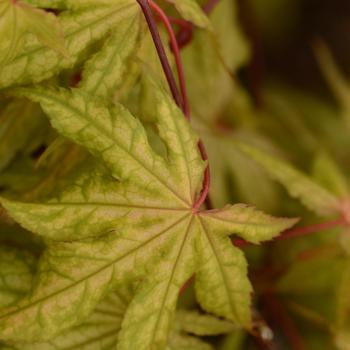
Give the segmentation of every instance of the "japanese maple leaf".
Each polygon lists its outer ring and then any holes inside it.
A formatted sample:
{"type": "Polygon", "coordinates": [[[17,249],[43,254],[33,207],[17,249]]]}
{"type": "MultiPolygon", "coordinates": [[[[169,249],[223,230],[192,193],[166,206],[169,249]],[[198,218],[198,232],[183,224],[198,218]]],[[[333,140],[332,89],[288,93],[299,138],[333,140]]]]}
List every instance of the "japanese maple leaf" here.
{"type": "MultiPolygon", "coordinates": [[[[124,22],[129,19],[134,21],[134,28],[141,14],[137,2],[133,0],[120,0],[116,1],[106,0],[93,1],[87,0],[66,0],[58,2],[50,1],[35,1],[36,5],[46,8],[56,8],[60,10],[60,14],[56,16],[43,10],[37,9],[20,1],[0,0],[0,89],[20,84],[37,83],[54,76],[63,70],[70,69],[86,60],[91,54],[92,46],[98,42],[104,42],[109,33],[123,31],[124,22]]],[[[109,73],[113,70],[114,66],[110,66],[109,73]]],[[[130,25],[130,33],[135,29],[130,25]]],[[[106,88],[111,83],[106,80],[106,88]]],[[[105,50],[111,50],[108,46],[105,50]]],[[[100,67],[96,67],[97,72],[100,67]]]]}
{"type": "Polygon", "coordinates": [[[107,293],[132,280],[140,281],[136,294],[127,310],[119,337],[118,349],[164,349],[181,287],[194,273],[197,299],[203,309],[249,328],[251,324],[250,307],[251,286],[247,277],[247,264],[242,252],[232,244],[229,236],[234,233],[248,241],[255,243],[270,239],[293,224],[296,220],[273,218],[243,204],[230,205],[218,210],[194,210],[194,204],[201,190],[205,164],[198,150],[198,139],[176,105],[162,87],[154,84],[154,113],[158,122],[159,134],[168,151],[166,157],[157,154],[149,144],[144,126],[120,104],[110,105],[81,90],[54,90],[37,88],[19,89],[19,94],[38,102],[49,117],[54,127],[66,137],[83,146],[104,163],[108,171],[94,166],[77,177],[71,186],[48,202],[24,203],[3,199],[2,203],[14,219],[27,229],[47,239],[47,249],[41,260],[36,283],[31,294],[12,308],[0,312],[0,339],[7,341],[35,341],[48,339],[65,329],[84,320],[107,293]]]}

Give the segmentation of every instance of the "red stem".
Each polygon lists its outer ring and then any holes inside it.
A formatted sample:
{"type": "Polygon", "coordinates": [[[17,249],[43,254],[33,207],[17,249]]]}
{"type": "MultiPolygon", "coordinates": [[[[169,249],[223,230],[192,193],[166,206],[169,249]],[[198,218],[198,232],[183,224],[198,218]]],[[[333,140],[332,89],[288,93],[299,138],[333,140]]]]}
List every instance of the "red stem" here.
{"type": "MultiPolygon", "coordinates": [[[[190,117],[190,112],[186,89],[186,87],[180,54],[180,50],[176,40],[176,37],[170,22],[166,15],[158,5],[151,0],[137,0],[141,7],[147,22],[159,57],[171,91],[175,101],[179,107],[183,110],[185,116],[189,121],[190,117]],[[182,99],[179,93],[164,47],[159,34],[155,20],[154,20],[150,6],[157,13],[167,29],[175,58],[182,94],[182,99]]],[[[197,212],[206,200],[208,196],[210,185],[210,170],[208,165],[205,170],[203,182],[203,188],[198,198],[193,205],[193,212],[197,212]]],[[[202,159],[206,161],[208,160],[207,154],[203,143],[200,139],[198,145],[202,159]]]]}
{"type": "Polygon", "coordinates": [[[178,74],[178,78],[182,95],[183,106],[183,111],[187,119],[191,118],[190,117],[190,113],[189,104],[184,73],[183,66],[180,54],[180,50],[177,42],[176,37],[171,24],[167,16],[161,8],[153,1],[149,0],[149,3],[151,7],[157,14],[160,18],[163,23],[164,24],[170,39],[170,43],[174,56],[178,74]]]}
{"type": "Polygon", "coordinates": [[[148,0],[137,0],[143,12],[153,39],[160,61],[168,83],[170,89],[173,97],[176,103],[180,108],[183,106],[183,102],[170,66],[170,64],[165,51],[158,29],[148,2],[148,0]]]}
{"type": "MultiPolygon", "coordinates": [[[[310,225],[289,230],[283,232],[281,235],[274,238],[273,241],[278,241],[312,234],[316,232],[322,231],[336,227],[340,226],[344,226],[347,224],[344,218],[342,217],[339,219],[322,223],[310,225]]],[[[242,239],[233,239],[233,244],[238,247],[242,247],[252,244],[242,239]]]]}

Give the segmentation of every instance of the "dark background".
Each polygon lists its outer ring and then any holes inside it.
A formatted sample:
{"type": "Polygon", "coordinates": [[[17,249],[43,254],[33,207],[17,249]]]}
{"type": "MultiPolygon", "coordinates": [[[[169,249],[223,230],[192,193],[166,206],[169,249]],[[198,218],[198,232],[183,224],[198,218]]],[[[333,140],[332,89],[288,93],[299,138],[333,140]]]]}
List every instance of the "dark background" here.
{"type": "Polygon", "coordinates": [[[300,88],[306,88],[323,94],[326,90],[326,85],[321,75],[312,50],[312,44],[317,39],[322,39],[329,47],[335,56],[337,62],[344,73],[348,75],[350,70],[350,0],[239,0],[239,16],[245,28],[246,33],[254,43],[254,58],[252,63],[255,76],[257,80],[270,76],[276,77],[300,88]]]}

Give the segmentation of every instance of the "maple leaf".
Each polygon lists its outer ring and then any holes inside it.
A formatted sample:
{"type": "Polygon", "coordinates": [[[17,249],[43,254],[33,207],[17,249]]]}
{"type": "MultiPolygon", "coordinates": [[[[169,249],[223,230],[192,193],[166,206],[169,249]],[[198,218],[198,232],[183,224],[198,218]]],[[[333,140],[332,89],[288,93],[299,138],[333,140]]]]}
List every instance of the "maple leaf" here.
{"type": "Polygon", "coordinates": [[[90,52],[92,45],[102,39],[106,38],[109,32],[119,29],[119,25],[126,25],[123,21],[128,19],[133,23],[138,24],[134,19],[136,17],[140,18],[140,11],[137,4],[134,0],[104,1],[92,1],[83,0],[79,1],[66,1],[69,10],[62,12],[57,18],[62,29],[67,54],[63,56],[51,48],[44,45],[34,36],[27,34],[23,35],[25,42],[23,49],[1,65],[0,88],[4,88],[9,86],[37,82],[50,78],[64,69],[72,68],[78,63],[82,62],[90,52]]]}
{"type": "Polygon", "coordinates": [[[201,28],[208,28],[212,25],[211,24],[208,18],[199,5],[195,0],[167,0],[168,2],[173,3],[176,8],[183,18],[188,21],[201,28]]]}
{"type": "Polygon", "coordinates": [[[31,341],[50,338],[59,332],[80,322],[91,313],[101,298],[109,291],[130,280],[139,279],[143,280],[127,310],[119,338],[119,349],[163,349],[166,343],[180,288],[194,273],[198,301],[204,309],[249,328],[251,324],[250,299],[251,286],[247,277],[247,264],[241,251],[232,245],[229,236],[234,233],[253,243],[270,239],[295,223],[294,219],[274,218],[241,204],[228,206],[220,210],[198,211],[192,208],[201,189],[205,166],[197,147],[198,140],[180,111],[163,88],[154,84],[155,101],[154,112],[157,119],[160,136],[167,148],[167,158],[161,157],[150,148],[143,125],[120,104],[111,106],[81,90],[18,89],[18,93],[40,103],[55,128],[64,136],[85,147],[106,165],[108,172],[96,167],[82,174],[67,190],[48,202],[36,203],[23,203],[3,198],[2,203],[13,218],[26,228],[49,240],[47,249],[41,260],[37,282],[32,294],[20,302],[13,308],[2,310],[0,316],[0,339],[31,341]]]}
{"type": "MultiPolygon", "coordinates": [[[[99,303],[90,316],[80,324],[66,330],[48,341],[29,343],[13,343],[12,346],[0,343],[0,349],[25,350],[80,350],[84,349],[107,350],[115,349],[124,314],[133,294],[135,287],[131,285],[126,285],[118,288],[117,292],[111,293],[99,303]]],[[[0,249],[0,308],[13,304],[29,292],[32,285],[35,268],[35,258],[28,252],[22,251],[3,245],[0,249]]],[[[212,349],[209,345],[191,336],[186,336],[184,332],[206,335],[227,333],[235,327],[229,322],[218,319],[210,315],[202,315],[194,311],[190,312],[183,310],[178,312],[168,344],[168,348],[181,349],[212,349]],[[197,323],[197,326],[193,327],[193,322],[197,323]]]]}
{"type": "MultiPolygon", "coordinates": [[[[110,350],[115,349],[124,314],[134,292],[135,287],[131,285],[126,285],[111,293],[99,303],[91,315],[80,324],[64,331],[48,341],[32,343],[16,343],[11,345],[0,344],[0,349],[27,350],[66,350],[81,349],[110,350]]],[[[4,307],[12,304],[29,292],[32,285],[35,258],[29,253],[17,250],[4,245],[0,250],[0,306],[4,307]]],[[[213,335],[227,333],[236,328],[230,322],[218,319],[210,315],[206,315],[193,311],[180,310],[177,314],[167,347],[171,349],[212,349],[209,345],[192,336],[185,335],[185,332],[200,335],[213,335]]]]}
{"type": "Polygon", "coordinates": [[[328,153],[324,151],[319,151],[314,160],[312,172],[312,176],[315,181],[334,195],[341,200],[349,197],[349,189],[348,182],[345,176],[342,171],[334,160],[328,153]]]}
{"type": "Polygon", "coordinates": [[[61,333],[56,337],[45,342],[27,343],[14,344],[14,348],[18,350],[80,350],[85,349],[108,350],[114,349],[117,342],[118,334],[120,330],[124,314],[131,296],[132,295],[129,286],[120,289],[116,292],[111,293],[100,302],[90,316],[80,324],[66,330],[61,333]]]}
{"type": "MultiPolygon", "coordinates": [[[[233,85],[232,78],[227,72],[234,72],[248,60],[249,56],[249,50],[248,45],[240,30],[238,22],[237,9],[234,1],[228,0],[221,0],[217,5],[210,17],[212,25],[215,29],[214,38],[213,33],[202,30],[198,30],[193,33],[193,39],[190,45],[185,47],[182,52],[185,74],[187,81],[189,97],[191,102],[191,109],[194,117],[204,119],[209,122],[215,119],[231,101],[233,93],[233,85]],[[229,43],[226,37],[230,37],[229,43]],[[216,91],[221,91],[220,95],[216,91]]],[[[181,1],[171,0],[177,4],[183,3],[181,1]]]]}
{"type": "Polygon", "coordinates": [[[319,63],[320,68],[323,73],[323,75],[332,91],[334,96],[337,100],[341,108],[341,115],[347,127],[349,127],[350,123],[350,105],[349,100],[350,92],[350,88],[348,80],[344,77],[340,69],[337,65],[334,58],[332,53],[325,43],[319,40],[314,47],[316,57],[319,63]]]}
{"type": "Polygon", "coordinates": [[[40,109],[37,105],[27,100],[13,99],[0,113],[0,171],[6,168],[16,155],[21,152],[22,153],[27,154],[33,151],[46,139],[49,126],[48,122],[40,109]]]}
{"type": "Polygon", "coordinates": [[[60,24],[55,15],[32,7],[19,1],[0,0],[0,12],[1,16],[0,27],[0,63],[3,65],[9,62],[20,53],[25,43],[24,37],[28,33],[34,34],[37,40],[46,46],[56,51],[62,55],[66,55],[66,50],[64,45],[64,41],[60,24]]]}
{"type": "Polygon", "coordinates": [[[30,291],[34,269],[34,258],[30,253],[23,251],[19,251],[7,246],[0,246],[0,307],[4,307],[13,304],[30,291]]]}
{"type": "Polygon", "coordinates": [[[243,202],[248,203],[272,212],[276,210],[279,205],[278,198],[278,189],[275,183],[257,163],[244,153],[237,149],[236,144],[237,140],[252,141],[261,149],[270,149],[270,145],[267,140],[256,133],[238,129],[233,132],[225,131],[224,132],[215,126],[207,127],[198,123],[198,130],[207,147],[208,157],[212,176],[210,197],[215,206],[220,206],[228,202],[229,198],[230,188],[235,188],[235,195],[243,202]],[[271,200],[266,203],[266,196],[271,200]],[[216,156],[220,153],[220,157],[216,156]]]}
{"type": "Polygon", "coordinates": [[[219,319],[210,315],[202,314],[196,311],[179,310],[176,315],[176,321],[179,325],[178,327],[182,329],[188,333],[193,334],[200,336],[211,336],[220,334],[229,333],[237,329],[237,326],[231,322],[224,320],[219,319]]]}
{"type": "Polygon", "coordinates": [[[322,216],[333,215],[341,213],[341,199],[332,193],[326,188],[284,161],[278,158],[260,150],[250,145],[243,143],[236,143],[237,147],[264,168],[265,171],[273,178],[284,186],[292,197],[298,198],[303,204],[311,210],[322,216]]]}

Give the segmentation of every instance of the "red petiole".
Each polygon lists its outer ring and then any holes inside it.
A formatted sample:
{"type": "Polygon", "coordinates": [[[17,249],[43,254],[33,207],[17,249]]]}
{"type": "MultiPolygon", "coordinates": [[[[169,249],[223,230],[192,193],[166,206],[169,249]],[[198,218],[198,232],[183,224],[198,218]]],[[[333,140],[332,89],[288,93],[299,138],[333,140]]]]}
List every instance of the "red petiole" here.
{"type": "Polygon", "coordinates": [[[185,79],[184,74],[183,66],[181,58],[180,51],[172,26],[169,19],[162,9],[153,1],[149,0],[150,7],[155,11],[163,23],[166,29],[170,39],[170,43],[175,60],[176,65],[178,74],[178,78],[182,95],[183,105],[183,111],[187,119],[191,118],[190,117],[190,112],[188,99],[185,79]]]}
{"type": "MultiPolygon", "coordinates": [[[[184,46],[191,41],[193,34],[194,26],[185,21],[177,20],[170,20],[161,8],[152,0],[137,0],[144,14],[165,75],[171,92],[176,104],[181,108],[187,120],[190,120],[190,110],[183,67],[180,52],[180,48],[184,46]],[[166,28],[170,41],[171,48],[175,59],[180,90],[179,90],[160,36],[158,30],[157,25],[152,13],[152,10],[156,13],[166,28]],[[176,36],[172,27],[171,21],[180,26],[180,30],[176,36]]],[[[337,227],[348,225],[346,218],[342,217],[336,220],[297,228],[285,231],[273,240],[281,240],[308,235],[321,231],[337,227]]],[[[284,334],[295,350],[304,350],[306,347],[287,314],[282,314],[282,309],[277,299],[269,298],[268,301],[271,307],[277,310],[281,315],[279,321],[284,334]]],[[[207,201],[207,207],[210,200],[208,195],[210,184],[210,170],[208,165],[205,170],[202,191],[192,207],[194,213],[198,212],[203,204],[207,201]]],[[[208,0],[203,9],[207,14],[212,11],[219,0],[208,0]]],[[[203,161],[208,159],[203,142],[199,140],[198,147],[203,161]]],[[[232,239],[233,244],[240,247],[251,244],[241,239],[232,239]]],[[[181,288],[180,293],[184,291],[192,281],[193,277],[181,288]]],[[[265,348],[266,344],[260,343],[265,348]]]]}
{"type": "Polygon", "coordinates": [[[180,108],[183,108],[183,103],[182,98],[177,87],[177,85],[167,56],[158,30],[156,22],[154,19],[152,11],[149,5],[148,0],[137,0],[144,14],[146,20],[156,48],[161,64],[169,86],[171,92],[175,102],[180,108]]]}
{"type": "MultiPolygon", "coordinates": [[[[159,6],[151,0],[137,0],[143,12],[147,22],[160,60],[171,91],[176,104],[181,108],[187,120],[190,120],[190,111],[187,94],[182,62],[181,59],[179,46],[177,42],[176,37],[170,22],[167,16],[159,6]],[[151,8],[156,12],[164,24],[169,35],[170,41],[176,64],[179,80],[182,96],[180,94],[163,45],[158,30],[155,20],[152,13],[151,8]]],[[[205,170],[203,182],[203,188],[198,198],[193,205],[193,212],[197,212],[207,199],[210,186],[210,170],[208,165],[205,170]]],[[[202,159],[206,161],[208,160],[207,154],[203,143],[200,139],[198,145],[202,159]]]]}

